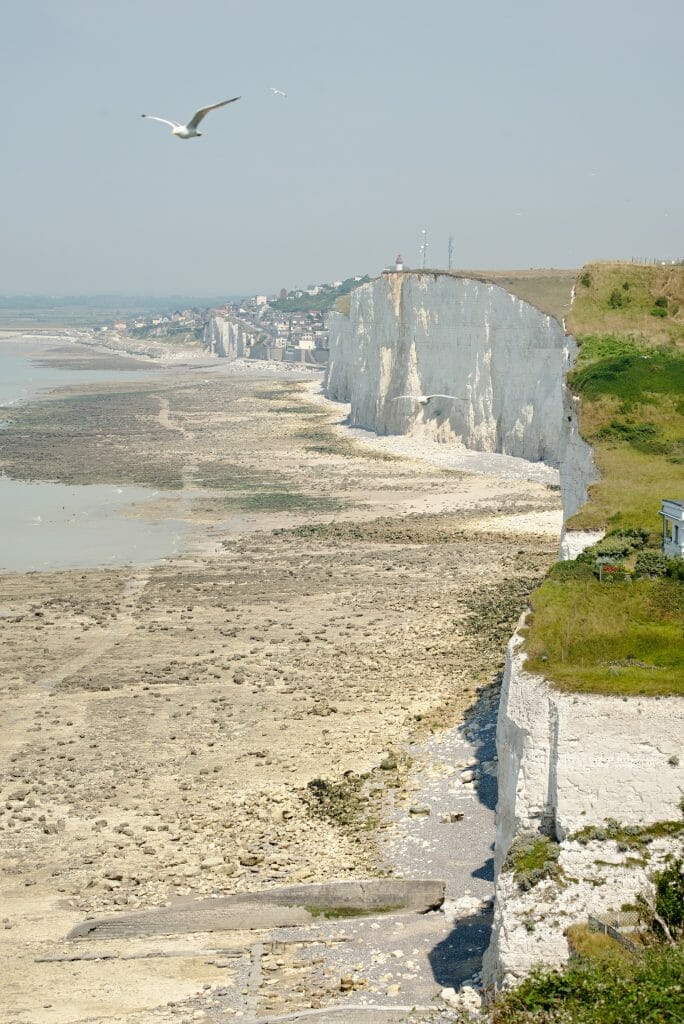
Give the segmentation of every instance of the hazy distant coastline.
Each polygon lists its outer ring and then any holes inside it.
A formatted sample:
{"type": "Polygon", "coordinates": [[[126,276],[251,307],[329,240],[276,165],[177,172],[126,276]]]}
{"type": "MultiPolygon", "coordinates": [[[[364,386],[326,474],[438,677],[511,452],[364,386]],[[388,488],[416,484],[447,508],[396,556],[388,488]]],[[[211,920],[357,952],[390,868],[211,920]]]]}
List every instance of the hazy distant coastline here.
{"type": "Polygon", "coordinates": [[[0,295],[0,334],[6,331],[21,331],[37,328],[43,329],[92,328],[131,315],[149,313],[163,313],[190,306],[206,308],[239,298],[241,296],[224,294],[218,295],[195,296],[191,295],[84,295],[62,296],[36,295],[0,295]]]}

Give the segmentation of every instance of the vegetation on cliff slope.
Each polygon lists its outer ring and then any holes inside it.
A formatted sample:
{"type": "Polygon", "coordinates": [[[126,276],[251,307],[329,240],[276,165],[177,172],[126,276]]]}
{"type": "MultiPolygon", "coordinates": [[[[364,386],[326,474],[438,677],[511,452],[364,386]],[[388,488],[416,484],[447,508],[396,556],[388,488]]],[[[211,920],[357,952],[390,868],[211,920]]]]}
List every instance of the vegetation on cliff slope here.
{"type": "Polygon", "coordinates": [[[572,926],[566,933],[574,955],[570,964],[561,970],[541,968],[534,972],[517,988],[500,996],[492,1010],[490,1024],[632,1024],[680,1022],[684,1020],[684,862],[675,858],[652,878],[653,892],[639,896],[640,927],[630,937],[633,945],[627,949],[608,936],[591,932],[583,925],[572,926]]]}
{"type": "Polygon", "coordinates": [[[673,1024],[684,1019],[684,946],[657,947],[647,951],[643,959],[607,958],[595,959],[582,957],[563,971],[540,971],[533,974],[518,988],[502,998],[495,1008],[491,1018],[493,1024],[602,1024],[643,1024],[647,1021],[673,1024]]]}
{"type": "Polygon", "coordinates": [[[551,679],[559,688],[579,691],[656,696],[684,692],[684,587],[681,582],[670,578],[636,579],[632,582],[599,583],[590,566],[585,562],[579,565],[575,577],[563,572],[564,563],[559,563],[558,567],[532,596],[533,615],[528,618],[527,652],[529,669],[551,679]]]}
{"type": "Polygon", "coordinates": [[[624,264],[596,264],[585,267],[578,277],[575,303],[566,324],[579,342],[579,360],[567,383],[582,398],[580,426],[583,437],[593,446],[601,480],[590,488],[589,501],[569,522],[569,528],[610,530],[647,527],[657,533],[660,528],[660,499],[684,497],[684,267],[659,267],[624,264]]]}
{"type": "Polygon", "coordinates": [[[684,266],[660,267],[610,263],[588,265],[578,275],[575,303],[567,325],[579,342],[578,362],[569,377],[569,387],[581,397],[580,429],[584,438],[592,445],[601,479],[590,488],[588,503],[567,523],[570,529],[605,529],[606,538],[574,563],[559,563],[533,596],[526,643],[530,669],[541,673],[563,688],[608,693],[656,695],[684,692],[684,588],[677,568],[659,555],[661,536],[660,506],[663,498],[684,499],[684,266]],[[618,571],[600,581],[595,572],[597,556],[612,564],[618,571]]]}
{"type": "Polygon", "coordinates": [[[580,272],[577,280],[575,301],[567,320],[568,330],[579,340],[591,334],[612,334],[632,336],[653,347],[672,342],[680,347],[684,341],[684,266],[656,266],[615,262],[587,264],[580,272]],[[664,309],[667,313],[655,313],[655,309],[664,309]]]}
{"type": "Polygon", "coordinates": [[[271,303],[273,309],[284,312],[305,312],[318,311],[326,314],[340,301],[348,296],[351,291],[360,285],[365,283],[371,279],[366,275],[359,278],[353,277],[347,279],[337,286],[328,284],[321,285],[318,293],[314,295],[305,292],[299,295],[293,294],[271,303]]]}

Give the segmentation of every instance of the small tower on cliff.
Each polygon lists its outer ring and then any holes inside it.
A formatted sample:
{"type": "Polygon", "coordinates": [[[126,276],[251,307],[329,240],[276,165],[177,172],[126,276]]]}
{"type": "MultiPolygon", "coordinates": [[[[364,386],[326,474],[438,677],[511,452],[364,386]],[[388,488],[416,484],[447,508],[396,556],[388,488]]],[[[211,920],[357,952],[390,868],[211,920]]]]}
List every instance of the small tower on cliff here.
{"type": "Polygon", "coordinates": [[[403,263],[403,259],[401,254],[397,254],[395,262],[395,270],[398,272],[403,271],[404,268],[403,263]]]}

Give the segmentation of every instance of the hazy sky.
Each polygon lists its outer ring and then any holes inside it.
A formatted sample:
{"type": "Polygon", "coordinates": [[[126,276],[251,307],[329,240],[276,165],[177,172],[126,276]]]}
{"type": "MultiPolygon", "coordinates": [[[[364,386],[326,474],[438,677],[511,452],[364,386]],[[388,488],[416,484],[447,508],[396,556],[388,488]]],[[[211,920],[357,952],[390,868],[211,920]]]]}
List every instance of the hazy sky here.
{"type": "Polygon", "coordinates": [[[446,266],[448,235],[454,234],[454,266],[471,268],[574,267],[590,259],[684,255],[684,3],[680,0],[350,0],[337,4],[300,0],[26,0],[3,4],[0,22],[0,76],[3,111],[0,156],[0,292],[262,292],[381,270],[401,250],[408,265],[418,265],[421,227],[429,229],[429,265],[446,266]],[[242,101],[208,115],[202,139],[179,141],[162,125],[139,118],[144,111],[184,122],[197,107],[239,94],[242,101]],[[269,93],[269,85],[288,91],[286,101],[269,93]]]}

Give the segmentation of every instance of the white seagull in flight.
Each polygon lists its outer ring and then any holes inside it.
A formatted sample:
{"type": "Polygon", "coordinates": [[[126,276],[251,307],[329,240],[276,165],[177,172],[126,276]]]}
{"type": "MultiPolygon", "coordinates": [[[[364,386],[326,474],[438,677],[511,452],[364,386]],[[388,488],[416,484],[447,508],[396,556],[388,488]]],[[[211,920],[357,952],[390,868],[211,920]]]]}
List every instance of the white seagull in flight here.
{"type": "Polygon", "coordinates": [[[431,400],[440,398],[453,400],[456,401],[467,401],[466,399],[451,395],[443,394],[415,395],[406,394],[394,397],[391,401],[397,401],[403,399],[407,399],[415,402],[422,406],[426,406],[431,400]]]}
{"type": "Polygon", "coordinates": [[[142,117],[154,120],[171,126],[172,130],[171,134],[179,138],[184,139],[199,137],[204,134],[196,130],[204,118],[209,112],[218,108],[234,102],[242,98],[238,96],[233,98],[210,105],[197,110],[187,124],[181,124],[149,114],[141,114],[142,117]]]}
{"type": "Polygon", "coordinates": [[[285,91],[278,89],[274,87],[269,87],[270,91],[275,95],[284,97],[285,98],[287,97],[287,93],[285,91]]]}

